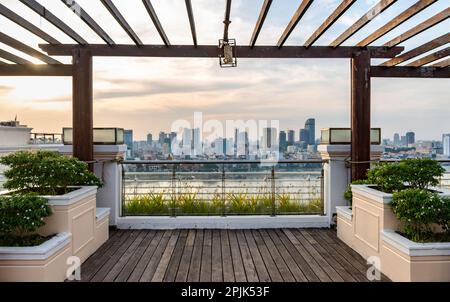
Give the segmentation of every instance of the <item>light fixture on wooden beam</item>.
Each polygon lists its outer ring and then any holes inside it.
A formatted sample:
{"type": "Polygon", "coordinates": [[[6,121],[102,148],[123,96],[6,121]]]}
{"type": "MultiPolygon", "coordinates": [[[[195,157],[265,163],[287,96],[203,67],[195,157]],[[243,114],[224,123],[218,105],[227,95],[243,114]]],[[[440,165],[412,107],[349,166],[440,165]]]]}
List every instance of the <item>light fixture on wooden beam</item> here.
{"type": "Polygon", "coordinates": [[[223,68],[233,67],[237,67],[237,63],[236,44],[236,40],[234,39],[227,39],[229,40],[220,39],[219,42],[219,47],[222,51],[219,55],[219,59],[220,67],[223,68]]]}

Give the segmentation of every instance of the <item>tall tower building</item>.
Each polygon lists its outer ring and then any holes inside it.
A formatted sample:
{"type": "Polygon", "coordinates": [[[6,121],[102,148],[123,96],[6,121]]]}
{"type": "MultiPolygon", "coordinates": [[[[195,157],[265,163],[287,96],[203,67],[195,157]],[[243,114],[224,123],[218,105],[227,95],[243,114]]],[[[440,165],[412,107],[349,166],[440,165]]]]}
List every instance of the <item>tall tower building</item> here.
{"type": "Polygon", "coordinates": [[[450,134],[443,134],[442,144],[443,150],[443,155],[449,157],[450,157],[450,134]]]}
{"type": "Polygon", "coordinates": [[[305,128],[308,132],[308,142],[307,140],[308,145],[315,145],[315,119],[313,118],[308,118],[305,124],[305,128]]]}
{"type": "Polygon", "coordinates": [[[262,139],[261,148],[267,150],[278,151],[277,145],[277,129],[275,128],[263,128],[263,135],[262,139]]]}
{"type": "Polygon", "coordinates": [[[153,140],[152,134],[150,133],[148,133],[147,136],[147,144],[150,145],[152,144],[153,140]]]}
{"type": "Polygon", "coordinates": [[[287,139],[286,132],[284,131],[280,131],[279,134],[279,151],[282,152],[286,152],[287,148],[287,139]]]}
{"type": "Polygon", "coordinates": [[[393,138],[393,142],[394,146],[399,146],[401,142],[400,139],[400,135],[397,133],[395,133],[393,138]]]}
{"type": "Polygon", "coordinates": [[[411,145],[415,143],[415,133],[413,132],[407,132],[406,135],[406,144],[407,146],[411,145]]]}
{"type": "Polygon", "coordinates": [[[127,156],[128,158],[132,157],[133,151],[133,130],[124,130],[124,142],[127,146],[127,156]]]}
{"type": "Polygon", "coordinates": [[[295,131],[293,130],[289,130],[288,132],[287,145],[290,146],[294,145],[295,143],[295,131]]]}

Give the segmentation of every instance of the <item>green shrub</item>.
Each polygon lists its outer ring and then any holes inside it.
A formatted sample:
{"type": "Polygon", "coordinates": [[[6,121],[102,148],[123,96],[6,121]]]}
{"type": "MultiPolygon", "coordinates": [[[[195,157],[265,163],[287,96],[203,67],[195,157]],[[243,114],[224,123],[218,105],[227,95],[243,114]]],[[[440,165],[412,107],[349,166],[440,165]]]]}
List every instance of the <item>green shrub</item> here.
{"type": "Polygon", "coordinates": [[[406,173],[405,166],[401,161],[396,163],[379,163],[373,168],[369,170],[367,174],[368,178],[367,179],[369,183],[377,185],[378,189],[384,192],[389,193],[397,192],[405,188],[406,173]]]}
{"type": "Polygon", "coordinates": [[[448,198],[442,198],[443,204],[443,206],[441,212],[439,216],[439,224],[443,229],[446,233],[449,238],[450,236],[450,198],[446,197],[448,198]]]}
{"type": "Polygon", "coordinates": [[[422,159],[406,159],[400,163],[404,170],[403,176],[405,181],[409,187],[414,188],[428,188],[439,184],[439,177],[441,177],[446,170],[436,161],[428,158],[422,159]]]}
{"type": "Polygon", "coordinates": [[[26,194],[22,195],[6,195],[0,196],[0,245],[16,246],[27,245],[28,241],[31,245],[40,243],[41,236],[34,234],[39,228],[45,224],[44,219],[52,214],[51,208],[48,204],[47,200],[34,194],[26,194]]]}
{"type": "Polygon", "coordinates": [[[346,190],[344,193],[344,199],[346,199],[349,203],[351,206],[352,202],[352,190],[351,185],[355,185],[372,184],[368,181],[370,180],[357,180],[348,185],[346,190]]]}
{"type": "Polygon", "coordinates": [[[433,232],[432,225],[440,223],[439,219],[444,208],[445,203],[443,199],[441,199],[437,193],[425,189],[415,188],[409,188],[393,194],[392,209],[397,218],[404,223],[404,234],[410,239],[414,241],[425,241],[433,236],[433,232]]]}
{"type": "Polygon", "coordinates": [[[102,186],[101,181],[92,173],[88,169],[87,164],[75,158],[62,155],[56,152],[42,151],[35,152],[22,151],[0,158],[0,163],[10,168],[4,173],[7,179],[4,185],[5,189],[17,190],[23,193],[33,192],[42,195],[53,195],[64,194],[69,191],[68,186],[76,186],[89,185],[102,186]]]}
{"type": "Polygon", "coordinates": [[[149,193],[151,194],[141,195],[135,196],[127,200],[126,201],[124,207],[124,212],[129,215],[138,215],[161,214],[169,214],[169,207],[164,197],[164,194],[157,194],[149,193]]]}

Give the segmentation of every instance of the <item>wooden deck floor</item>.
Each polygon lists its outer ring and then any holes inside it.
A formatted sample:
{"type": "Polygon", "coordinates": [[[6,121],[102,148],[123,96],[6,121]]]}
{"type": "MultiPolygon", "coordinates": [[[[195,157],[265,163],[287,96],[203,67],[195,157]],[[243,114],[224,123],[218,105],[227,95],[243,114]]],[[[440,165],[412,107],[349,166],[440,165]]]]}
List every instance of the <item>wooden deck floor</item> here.
{"type": "MultiPolygon", "coordinates": [[[[365,260],[337,238],[335,231],[319,229],[267,229],[263,230],[169,230],[165,231],[143,230],[124,230],[112,231],[108,241],[82,265],[81,272],[82,281],[96,282],[101,281],[163,281],[196,282],[201,281],[250,282],[279,281],[292,282],[315,281],[368,281],[366,277],[367,266],[365,260]]],[[[388,281],[383,275],[382,281],[388,281]]]]}

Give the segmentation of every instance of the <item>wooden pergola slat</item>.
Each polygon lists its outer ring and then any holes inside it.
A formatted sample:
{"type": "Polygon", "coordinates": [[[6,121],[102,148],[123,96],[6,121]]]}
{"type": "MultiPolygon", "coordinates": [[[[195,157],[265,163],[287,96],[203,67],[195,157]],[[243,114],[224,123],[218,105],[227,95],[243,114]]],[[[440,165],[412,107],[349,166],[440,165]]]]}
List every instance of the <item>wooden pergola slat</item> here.
{"type": "Polygon", "coordinates": [[[34,64],[31,63],[27,64],[8,64],[0,66],[0,76],[72,76],[72,65],[64,65],[34,64]]]}
{"type": "Polygon", "coordinates": [[[0,14],[29,31],[42,39],[51,44],[61,44],[60,42],[36,26],[20,16],[6,7],[4,5],[0,4],[0,14]]]}
{"type": "Polygon", "coordinates": [[[303,16],[311,5],[313,1],[311,0],[302,0],[298,8],[291,19],[277,43],[277,47],[282,47],[303,16]]]}
{"type": "Polygon", "coordinates": [[[432,50],[436,48],[446,44],[450,42],[450,32],[439,37],[432,40],[431,41],[411,50],[386,62],[385,62],[379,66],[382,66],[391,67],[399,64],[415,57],[432,50]]]}
{"type": "Polygon", "coordinates": [[[428,55],[415,61],[408,64],[405,66],[412,67],[420,67],[446,57],[450,55],[450,47],[443,49],[428,55]]]}
{"type": "Polygon", "coordinates": [[[7,35],[2,32],[0,32],[0,42],[1,42],[15,49],[27,54],[40,60],[48,64],[60,64],[62,63],[44,54],[25,44],[7,35]]]}
{"type": "MultiPolygon", "coordinates": [[[[213,58],[217,58],[221,51],[216,45],[199,45],[196,47],[192,45],[173,45],[168,48],[163,45],[144,45],[140,47],[132,45],[115,45],[113,48],[103,44],[91,44],[82,48],[89,50],[93,56],[122,56],[145,57],[174,57],[213,58]]],[[[253,48],[249,46],[236,46],[236,50],[241,58],[352,58],[354,54],[363,50],[367,48],[340,46],[342,47],[334,48],[326,46],[315,46],[308,48],[301,46],[285,46],[280,49],[276,46],[254,46],[253,48]]],[[[74,49],[79,48],[77,44],[67,45],[57,45],[41,44],[39,47],[50,55],[63,56],[67,56],[71,55],[74,49]]],[[[400,47],[389,48],[385,47],[367,47],[370,54],[371,58],[392,58],[402,52],[404,48],[400,47]]]]}
{"type": "Polygon", "coordinates": [[[2,49],[0,49],[0,57],[14,63],[21,64],[32,64],[32,62],[6,51],[2,49]]]}
{"type": "Polygon", "coordinates": [[[61,0],[66,6],[86,24],[103,40],[109,45],[115,45],[115,43],[112,39],[100,26],[78,3],[74,0],[61,0]]]}
{"type": "Polygon", "coordinates": [[[84,45],[88,44],[84,39],[71,28],[57,17],[49,11],[43,6],[34,0],[19,0],[25,5],[43,18],[52,24],[68,36],[78,43],[84,45]]]}
{"type": "Polygon", "coordinates": [[[195,22],[195,20],[193,12],[191,0],[185,0],[186,8],[188,16],[191,32],[192,37],[194,46],[196,46],[198,45],[197,38],[195,22]]]}
{"type": "Polygon", "coordinates": [[[433,66],[423,67],[407,67],[403,66],[391,67],[375,66],[371,66],[371,77],[376,77],[397,78],[450,78],[450,68],[441,68],[433,66]]]}
{"type": "Polygon", "coordinates": [[[252,35],[250,42],[250,47],[254,47],[263,25],[268,13],[273,0],[264,0],[260,13],[253,32],[252,35]]]}
{"type": "Polygon", "coordinates": [[[103,4],[118,23],[124,30],[128,35],[134,42],[137,45],[143,45],[143,43],[120,12],[111,0],[100,0],[103,4]]]}
{"type": "Polygon", "coordinates": [[[414,4],[380,28],[371,34],[366,38],[357,44],[356,46],[362,46],[360,47],[366,46],[378,39],[402,24],[411,18],[431,5],[438,0],[420,0],[414,4]]]}
{"type": "Polygon", "coordinates": [[[441,68],[450,67],[450,58],[448,58],[448,59],[441,61],[432,65],[432,67],[436,67],[441,68]]]}
{"type": "Polygon", "coordinates": [[[396,46],[401,43],[409,39],[410,39],[426,30],[446,20],[450,17],[450,7],[444,10],[412,28],[404,33],[385,43],[383,46],[392,47],[396,46]]]}
{"type": "Polygon", "coordinates": [[[329,45],[335,48],[339,46],[347,40],[368,23],[377,16],[383,12],[393,4],[397,1],[395,0],[381,0],[364,15],[344,32],[329,45]]]}
{"type": "Polygon", "coordinates": [[[355,0],[343,0],[339,5],[333,12],[320,26],[308,39],[304,44],[305,47],[309,47],[313,45],[335,22],[357,1],[355,0]]]}
{"type": "Polygon", "coordinates": [[[162,26],[150,0],[142,0],[143,3],[150,17],[160,36],[166,46],[170,46],[170,42],[162,27],[162,26]]]}

